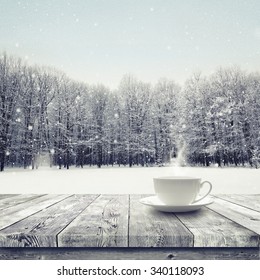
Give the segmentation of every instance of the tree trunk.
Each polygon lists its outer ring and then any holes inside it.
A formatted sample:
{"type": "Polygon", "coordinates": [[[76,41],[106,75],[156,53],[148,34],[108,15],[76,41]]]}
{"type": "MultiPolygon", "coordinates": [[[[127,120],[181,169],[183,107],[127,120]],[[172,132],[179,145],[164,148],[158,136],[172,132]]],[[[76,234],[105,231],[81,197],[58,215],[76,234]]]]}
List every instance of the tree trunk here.
{"type": "Polygon", "coordinates": [[[4,170],[5,160],[5,151],[1,151],[0,154],[0,171],[2,172],[4,170]]]}

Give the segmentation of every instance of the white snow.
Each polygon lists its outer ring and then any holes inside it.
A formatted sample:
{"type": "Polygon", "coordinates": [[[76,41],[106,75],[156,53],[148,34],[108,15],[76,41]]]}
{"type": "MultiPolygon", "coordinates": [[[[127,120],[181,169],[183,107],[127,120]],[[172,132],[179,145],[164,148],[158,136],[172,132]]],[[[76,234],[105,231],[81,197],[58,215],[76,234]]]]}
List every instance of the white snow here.
{"type": "Polygon", "coordinates": [[[196,176],[212,182],[213,186],[213,193],[260,193],[260,170],[248,168],[221,168],[213,167],[209,168],[191,167],[176,167],[170,166],[168,167],[131,167],[103,167],[99,169],[95,167],[75,168],[71,168],[70,170],[45,167],[41,167],[37,170],[27,170],[11,168],[7,169],[3,172],[0,172],[0,193],[116,193],[120,194],[127,193],[153,193],[153,177],[176,175],[196,176]]]}

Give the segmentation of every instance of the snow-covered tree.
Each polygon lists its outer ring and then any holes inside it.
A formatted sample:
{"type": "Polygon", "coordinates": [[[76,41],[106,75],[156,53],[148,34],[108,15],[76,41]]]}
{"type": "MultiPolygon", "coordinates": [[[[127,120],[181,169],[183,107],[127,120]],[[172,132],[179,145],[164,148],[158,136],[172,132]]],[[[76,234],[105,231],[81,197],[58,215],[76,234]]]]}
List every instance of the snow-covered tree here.
{"type": "MultiPolygon", "coordinates": [[[[0,56],[0,171],[3,171],[4,169],[6,157],[10,155],[10,151],[8,149],[12,140],[11,129],[12,124],[15,120],[15,110],[18,97],[21,91],[22,66],[20,59],[16,59],[12,57],[8,57],[5,53],[0,56]]],[[[21,120],[19,118],[15,121],[19,122],[21,120]]]]}
{"type": "Polygon", "coordinates": [[[180,89],[174,82],[163,79],[157,83],[153,92],[153,103],[152,108],[153,128],[154,146],[155,152],[155,161],[158,165],[162,165],[167,162],[171,162],[170,161],[172,157],[176,156],[177,148],[177,142],[178,136],[176,133],[178,130],[179,123],[178,118],[179,110],[178,105],[178,101],[180,89]]]}
{"type": "Polygon", "coordinates": [[[91,88],[91,94],[90,105],[92,118],[91,120],[92,147],[92,151],[95,164],[99,167],[101,167],[103,163],[104,151],[104,147],[107,143],[105,137],[105,130],[104,130],[107,119],[105,114],[108,101],[109,90],[102,85],[98,85],[91,88]]]}
{"type": "Polygon", "coordinates": [[[126,123],[126,131],[127,139],[126,146],[127,144],[128,163],[130,167],[135,164],[139,164],[144,165],[151,152],[147,146],[147,145],[152,137],[149,127],[147,127],[147,120],[149,120],[149,116],[152,97],[152,93],[150,85],[139,81],[133,77],[128,75],[123,78],[121,82],[119,90],[122,97],[122,101],[124,113],[123,117],[126,123]]]}
{"type": "Polygon", "coordinates": [[[47,67],[28,66],[19,59],[4,54],[0,55],[0,170],[7,166],[39,167],[41,156],[49,157],[50,165],[54,164],[60,168],[64,167],[68,169],[72,165],[83,167],[85,165],[132,165],[163,165],[176,156],[180,164],[192,164],[208,166],[215,163],[220,166],[231,165],[248,165],[258,168],[260,164],[260,77],[258,73],[247,73],[236,67],[221,68],[207,78],[196,72],[185,84],[182,90],[171,80],[161,79],[155,86],[142,82],[130,75],[123,77],[118,89],[113,91],[102,85],[90,86],[84,83],[74,81],[61,72],[47,67]]]}

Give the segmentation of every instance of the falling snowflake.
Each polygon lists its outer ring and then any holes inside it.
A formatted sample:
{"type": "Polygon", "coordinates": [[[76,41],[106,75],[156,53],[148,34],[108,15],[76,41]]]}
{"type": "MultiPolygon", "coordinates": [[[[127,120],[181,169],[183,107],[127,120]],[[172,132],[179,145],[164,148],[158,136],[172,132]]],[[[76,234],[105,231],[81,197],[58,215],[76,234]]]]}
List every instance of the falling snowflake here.
{"type": "Polygon", "coordinates": [[[30,124],[28,127],[28,131],[29,129],[31,131],[33,128],[32,124],[31,126],[30,124]]]}

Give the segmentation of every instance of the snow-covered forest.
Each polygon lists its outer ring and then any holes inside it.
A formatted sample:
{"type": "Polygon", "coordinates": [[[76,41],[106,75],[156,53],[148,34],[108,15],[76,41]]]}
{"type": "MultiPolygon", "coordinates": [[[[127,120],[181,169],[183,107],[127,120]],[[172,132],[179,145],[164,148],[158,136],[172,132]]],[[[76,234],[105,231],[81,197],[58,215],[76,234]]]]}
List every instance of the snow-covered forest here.
{"type": "Polygon", "coordinates": [[[0,58],[0,168],[2,172],[5,166],[11,167],[38,168],[42,157],[48,157],[50,166],[69,169],[72,165],[81,167],[85,165],[96,166],[109,165],[150,166],[167,164],[173,158],[178,157],[179,164],[209,166],[246,165],[257,168],[260,164],[260,73],[247,73],[236,67],[218,69],[211,75],[206,77],[196,72],[182,88],[173,81],[162,78],[154,85],[140,81],[131,75],[124,76],[117,90],[111,90],[101,84],[95,85],[74,81],[61,72],[47,67],[29,66],[18,58],[2,54],[0,58]]]}

